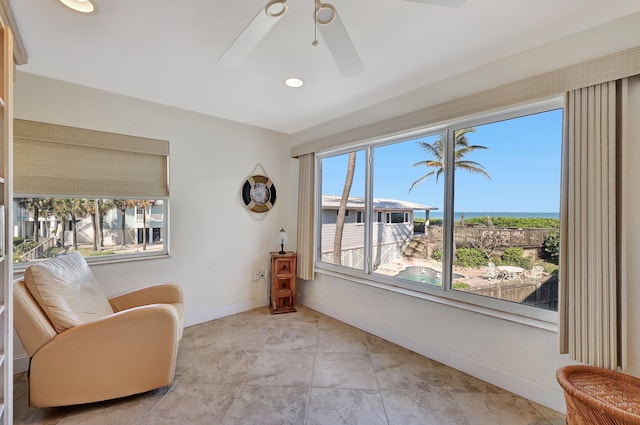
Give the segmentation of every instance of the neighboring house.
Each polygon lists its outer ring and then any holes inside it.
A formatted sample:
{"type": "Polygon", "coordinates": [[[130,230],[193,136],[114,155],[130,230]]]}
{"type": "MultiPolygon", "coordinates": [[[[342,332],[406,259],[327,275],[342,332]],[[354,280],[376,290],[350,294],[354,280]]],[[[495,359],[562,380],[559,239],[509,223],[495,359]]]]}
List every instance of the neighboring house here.
{"type": "MultiPolygon", "coordinates": [[[[146,216],[146,226],[147,242],[151,244],[156,243],[162,243],[166,237],[164,233],[164,206],[162,200],[157,200],[153,206],[147,209],[146,216]]],[[[53,216],[39,216],[39,238],[54,237],[60,242],[61,238],[61,232],[65,231],[65,245],[73,244],[73,234],[70,216],[61,223],[53,216]]],[[[144,223],[142,207],[127,208],[125,219],[126,223],[125,238],[125,243],[139,244],[143,242],[144,223]]],[[[122,213],[117,209],[112,209],[105,216],[103,220],[104,236],[104,246],[122,245],[122,213]]],[[[13,236],[28,239],[33,239],[33,225],[34,217],[32,212],[27,210],[18,203],[14,203],[14,217],[17,222],[14,226],[13,236]]],[[[77,227],[78,243],[92,243],[94,234],[93,224],[91,218],[87,216],[78,218],[76,223],[77,227]]]]}
{"type": "MultiPolygon", "coordinates": [[[[374,269],[381,264],[394,260],[399,256],[414,235],[414,223],[415,211],[425,211],[426,225],[428,225],[430,211],[439,208],[399,200],[374,198],[373,203],[373,211],[372,218],[373,222],[372,237],[374,269]]],[[[364,198],[358,197],[350,197],[347,202],[342,241],[342,264],[351,267],[362,267],[364,255],[365,209],[364,198]]],[[[336,195],[322,195],[322,221],[321,252],[325,261],[332,262],[336,223],[341,196],[336,195]]]]}

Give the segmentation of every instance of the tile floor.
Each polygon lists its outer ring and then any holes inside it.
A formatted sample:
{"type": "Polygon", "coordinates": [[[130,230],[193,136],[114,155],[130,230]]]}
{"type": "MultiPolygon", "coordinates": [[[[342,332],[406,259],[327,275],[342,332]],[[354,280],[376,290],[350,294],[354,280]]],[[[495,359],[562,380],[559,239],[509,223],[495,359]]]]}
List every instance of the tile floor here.
{"type": "Polygon", "coordinates": [[[566,423],[563,415],[307,308],[299,306],[297,313],[271,316],[266,307],[187,328],[181,343],[175,381],[170,387],[123,399],[81,406],[49,409],[35,409],[27,407],[27,386],[25,373],[16,375],[14,424],[154,425],[177,424],[193,425],[278,424],[337,425],[341,424],[362,425],[450,425],[558,425],[566,423]]]}

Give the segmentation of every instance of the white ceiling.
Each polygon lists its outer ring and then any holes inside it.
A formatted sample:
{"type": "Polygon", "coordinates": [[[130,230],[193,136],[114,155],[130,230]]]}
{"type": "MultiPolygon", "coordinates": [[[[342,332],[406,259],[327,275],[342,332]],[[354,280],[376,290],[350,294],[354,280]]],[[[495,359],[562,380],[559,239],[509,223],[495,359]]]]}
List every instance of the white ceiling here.
{"type": "Polygon", "coordinates": [[[289,0],[287,13],[241,66],[233,68],[219,64],[218,59],[233,40],[267,2],[262,0],[93,0],[97,10],[93,15],[83,15],[65,8],[56,0],[9,0],[30,61],[18,70],[279,131],[293,134],[429,85],[446,78],[640,11],[640,0],[470,0],[456,8],[427,5],[404,0],[332,0],[349,32],[364,64],[364,72],[354,77],[346,78],[341,75],[319,34],[320,46],[312,47],[314,0],[289,0]],[[302,89],[288,89],[282,82],[289,76],[300,76],[307,82],[302,89]]]}

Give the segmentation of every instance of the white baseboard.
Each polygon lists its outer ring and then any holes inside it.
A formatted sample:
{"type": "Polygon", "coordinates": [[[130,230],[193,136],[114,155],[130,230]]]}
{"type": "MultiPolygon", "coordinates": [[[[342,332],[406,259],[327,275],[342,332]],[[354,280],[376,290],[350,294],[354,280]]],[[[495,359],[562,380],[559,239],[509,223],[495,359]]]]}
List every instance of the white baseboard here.
{"type": "Polygon", "coordinates": [[[223,317],[247,311],[268,305],[268,300],[266,296],[258,299],[247,300],[239,303],[223,306],[218,308],[190,313],[185,313],[185,327],[191,326],[213,320],[223,317]]]}
{"type": "Polygon", "coordinates": [[[386,327],[378,323],[372,322],[337,309],[305,299],[303,304],[312,309],[335,318],[379,337],[473,376],[559,412],[566,413],[566,407],[562,391],[542,386],[506,372],[476,361],[472,359],[405,334],[398,330],[386,327]]]}

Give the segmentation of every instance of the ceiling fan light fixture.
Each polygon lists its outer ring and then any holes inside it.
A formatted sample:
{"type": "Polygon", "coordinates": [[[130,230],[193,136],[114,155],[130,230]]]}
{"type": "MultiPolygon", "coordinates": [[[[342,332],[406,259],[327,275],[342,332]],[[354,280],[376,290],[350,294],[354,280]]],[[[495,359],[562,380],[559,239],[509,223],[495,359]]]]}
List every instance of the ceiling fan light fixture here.
{"type": "Polygon", "coordinates": [[[304,85],[304,81],[300,78],[296,77],[290,77],[292,78],[287,78],[285,81],[285,85],[286,85],[291,88],[299,88],[303,86],[304,85]]]}
{"type": "Polygon", "coordinates": [[[314,16],[316,23],[322,25],[327,25],[333,22],[336,18],[337,12],[335,8],[332,4],[326,3],[321,3],[317,1],[314,16]]]}
{"type": "Polygon", "coordinates": [[[287,10],[287,0],[273,0],[265,6],[265,13],[270,17],[279,17],[283,15],[287,10]]]}
{"type": "Polygon", "coordinates": [[[95,7],[90,0],[59,0],[63,5],[75,11],[83,13],[91,13],[95,11],[95,7]]]}

